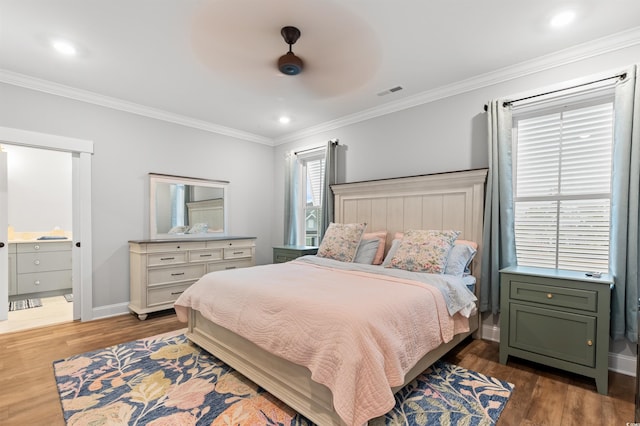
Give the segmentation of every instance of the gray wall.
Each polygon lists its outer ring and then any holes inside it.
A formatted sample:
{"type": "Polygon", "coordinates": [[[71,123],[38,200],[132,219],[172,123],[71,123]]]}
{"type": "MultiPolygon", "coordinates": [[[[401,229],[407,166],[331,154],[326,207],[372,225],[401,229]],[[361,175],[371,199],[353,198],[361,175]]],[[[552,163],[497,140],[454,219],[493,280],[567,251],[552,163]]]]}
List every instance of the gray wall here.
{"type": "MultiPolygon", "coordinates": [[[[640,46],[636,45],[610,53],[593,56],[578,62],[545,70],[482,88],[281,145],[274,148],[34,91],[0,83],[0,126],[11,127],[90,140],[94,141],[92,201],[93,219],[93,306],[97,307],[126,302],[129,298],[128,255],[127,240],[148,238],[148,198],[147,173],[153,172],[216,179],[230,180],[230,226],[231,234],[257,236],[257,260],[258,264],[271,262],[271,245],[283,243],[284,157],[286,151],[325,144],[328,139],[339,138],[345,150],[344,181],[354,181],[487,167],[486,126],[482,106],[486,101],[629,65],[640,59],[640,46]]],[[[616,342],[611,351],[627,356],[636,352],[627,342],[616,342]]],[[[485,320],[485,326],[497,325],[497,319],[489,316],[485,320]]]]}
{"type": "Polygon", "coordinates": [[[91,140],[95,143],[92,161],[93,308],[129,302],[129,273],[128,240],[148,238],[148,173],[152,172],[229,181],[230,234],[257,237],[257,263],[269,263],[272,258],[271,250],[273,214],[270,208],[274,195],[272,180],[274,169],[272,147],[207,132],[6,84],[0,84],[0,126],[91,140]]]}
{"type": "MultiPolygon", "coordinates": [[[[338,138],[345,151],[345,182],[424,174],[487,167],[488,163],[485,116],[482,106],[489,100],[547,87],[566,81],[621,68],[638,62],[640,57],[640,44],[606,54],[596,55],[581,61],[539,72],[534,72],[514,79],[358,123],[277,146],[274,152],[275,170],[274,183],[276,191],[274,220],[273,224],[275,243],[281,244],[283,240],[283,216],[284,160],[286,152],[307,147],[323,145],[330,139],[338,138]]],[[[612,343],[611,352],[631,357],[635,355],[635,346],[626,341],[612,343]]],[[[498,318],[486,314],[483,322],[486,329],[493,329],[495,337],[499,338],[497,331],[498,318]]]]}

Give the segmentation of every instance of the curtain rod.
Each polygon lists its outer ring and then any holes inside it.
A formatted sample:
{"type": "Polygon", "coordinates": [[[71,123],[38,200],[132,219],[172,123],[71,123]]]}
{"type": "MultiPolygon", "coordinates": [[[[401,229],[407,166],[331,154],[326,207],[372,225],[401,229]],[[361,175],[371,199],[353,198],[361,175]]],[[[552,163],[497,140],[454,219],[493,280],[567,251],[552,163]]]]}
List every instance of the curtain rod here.
{"type": "MultiPolygon", "coordinates": [[[[325,147],[321,146],[318,146],[320,147],[311,148],[298,151],[294,151],[294,155],[298,155],[299,154],[313,151],[322,149],[325,147]]],[[[339,139],[332,139],[328,142],[331,142],[333,146],[340,144],[339,143],[339,139]]]]}
{"type": "MultiPolygon", "coordinates": [[[[621,80],[625,79],[627,75],[626,71],[625,73],[620,74],[616,75],[589,82],[584,83],[569,87],[550,91],[517,99],[503,102],[503,108],[517,102],[534,98],[546,95],[560,92],[589,85],[613,79],[617,78],[621,80]]],[[[488,105],[484,103],[484,111],[486,112],[488,109],[488,105]]]]}

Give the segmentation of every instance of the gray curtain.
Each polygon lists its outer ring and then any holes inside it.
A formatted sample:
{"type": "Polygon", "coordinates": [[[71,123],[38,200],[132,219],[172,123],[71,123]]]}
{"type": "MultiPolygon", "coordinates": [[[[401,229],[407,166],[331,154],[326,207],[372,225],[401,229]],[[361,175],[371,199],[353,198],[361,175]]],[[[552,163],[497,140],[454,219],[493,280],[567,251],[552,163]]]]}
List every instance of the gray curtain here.
{"type": "Polygon", "coordinates": [[[489,168],[486,187],[480,289],[480,311],[490,311],[495,314],[499,312],[500,296],[500,281],[499,270],[505,267],[516,265],[516,259],[512,186],[512,115],[510,106],[504,106],[502,99],[489,102],[487,112],[489,155],[489,168]]]}
{"type": "Polygon", "coordinates": [[[299,169],[297,155],[293,152],[287,153],[285,169],[285,181],[284,214],[285,218],[284,223],[284,243],[288,245],[298,245],[298,211],[297,207],[299,204],[299,169]]]}
{"type": "Polygon", "coordinates": [[[611,220],[611,243],[610,258],[611,272],[616,284],[612,293],[611,314],[611,337],[615,339],[626,338],[633,342],[637,342],[637,319],[639,287],[638,264],[639,260],[639,238],[638,229],[639,225],[640,171],[640,86],[638,86],[638,66],[633,66],[626,72],[626,77],[617,84],[615,91],[614,112],[615,110],[614,133],[611,220]]]}
{"type": "Polygon", "coordinates": [[[334,198],[330,186],[336,183],[337,155],[338,142],[334,140],[327,142],[325,157],[325,167],[324,184],[322,194],[321,207],[322,205],[321,218],[318,233],[318,241],[321,242],[324,234],[329,225],[334,219],[334,198]]]}

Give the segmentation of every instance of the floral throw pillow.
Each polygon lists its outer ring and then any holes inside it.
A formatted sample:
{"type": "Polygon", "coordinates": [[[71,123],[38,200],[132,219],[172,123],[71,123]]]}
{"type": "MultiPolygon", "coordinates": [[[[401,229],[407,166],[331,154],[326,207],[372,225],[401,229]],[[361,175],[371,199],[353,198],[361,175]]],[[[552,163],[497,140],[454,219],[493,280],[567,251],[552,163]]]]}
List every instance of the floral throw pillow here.
{"type": "Polygon", "coordinates": [[[344,224],[330,223],[324,235],[318,250],[317,256],[345,262],[352,262],[355,256],[363,233],[367,224],[344,224]]]}
{"type": "Polygon", "coordinates": [[[453,246],[456,239],[460,232],[451,230],[444,231],[430,230],[410,230],[405,233],[391,262],[390,267],[417,272],[424,272],[440,274],[444,272],[450,250],[453,246]]]}

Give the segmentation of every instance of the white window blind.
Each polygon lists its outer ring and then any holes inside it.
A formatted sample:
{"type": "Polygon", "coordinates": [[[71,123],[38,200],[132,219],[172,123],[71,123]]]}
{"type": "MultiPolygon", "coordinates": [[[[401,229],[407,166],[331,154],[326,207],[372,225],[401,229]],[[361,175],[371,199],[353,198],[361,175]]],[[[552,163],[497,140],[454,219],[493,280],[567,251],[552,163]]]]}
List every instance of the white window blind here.
{"type": "Polygon", "coordinates": [[[516,253],[519,265],[590,271],[608,271],[612,159],[613,103],[607,102],[588,106],[565,108],[559,111],[515,120],[514,193],[516,253]]]}
{"type": "Polygon", "coordinates": [[[324,185],[325,157],[325,150],[321,148],[309,150],[297,156],[301,167],[300,180],[301,196],[299,205],[300,213],[298,217],[302,219],[298,225],[300,239],[297,243],[312,246],[318,245],[318,234],[321,218],[321,208],[324,185]]]}

